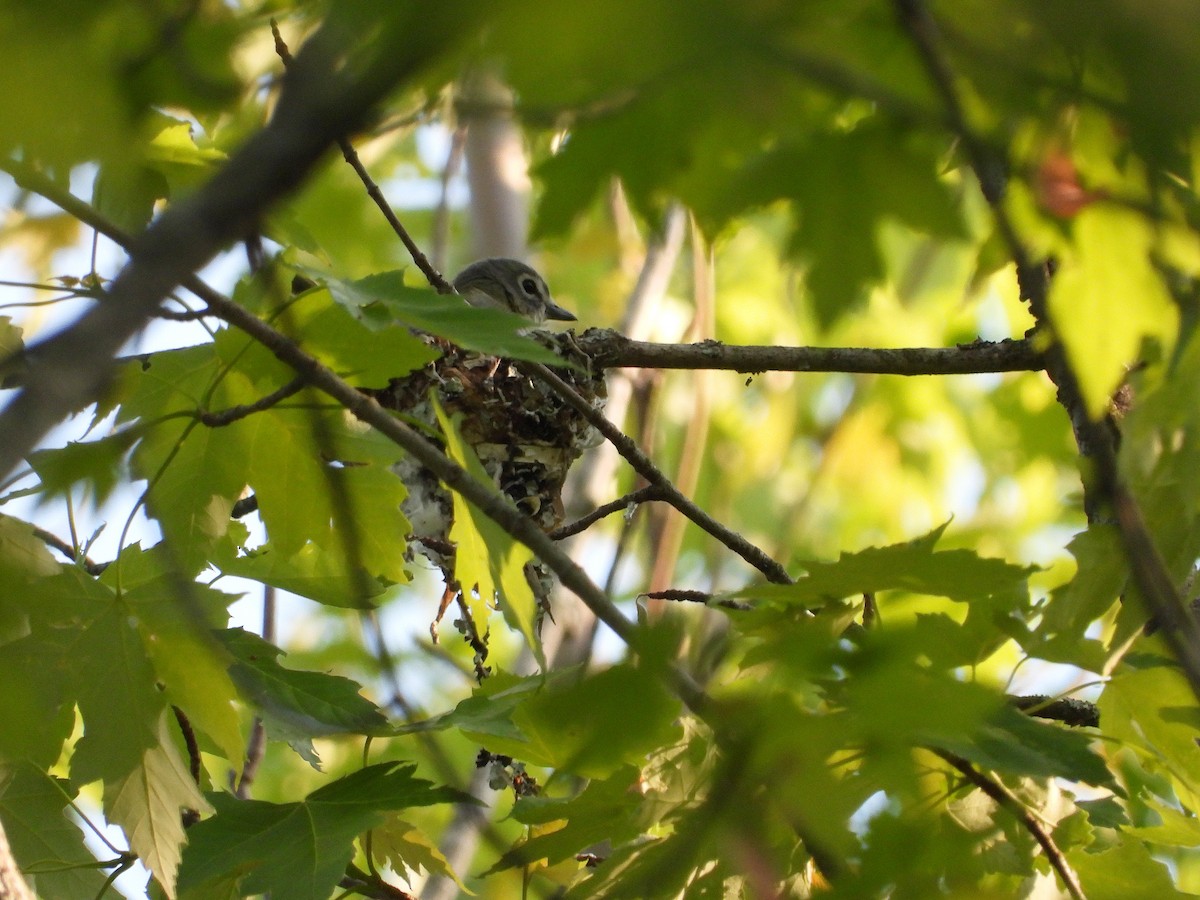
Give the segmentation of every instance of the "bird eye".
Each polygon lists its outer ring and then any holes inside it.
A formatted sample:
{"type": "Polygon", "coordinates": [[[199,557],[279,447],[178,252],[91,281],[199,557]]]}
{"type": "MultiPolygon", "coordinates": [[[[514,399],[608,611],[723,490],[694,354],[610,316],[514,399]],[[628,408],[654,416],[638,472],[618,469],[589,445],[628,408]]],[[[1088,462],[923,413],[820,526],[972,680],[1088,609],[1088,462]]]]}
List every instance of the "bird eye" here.
{"type": "Polygon", "coordinates": [[[527,295],[534,296],[538,295],[538,286],[535,280],[529,277],[526,277],[520,280],[520,286],[527,295]]]}

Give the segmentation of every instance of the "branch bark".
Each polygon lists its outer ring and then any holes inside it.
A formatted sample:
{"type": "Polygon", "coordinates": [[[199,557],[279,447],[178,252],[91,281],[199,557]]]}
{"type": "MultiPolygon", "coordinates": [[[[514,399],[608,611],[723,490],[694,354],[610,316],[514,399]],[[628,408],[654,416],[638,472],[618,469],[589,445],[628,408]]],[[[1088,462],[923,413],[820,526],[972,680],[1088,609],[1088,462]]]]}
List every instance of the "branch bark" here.
{"type": "Polygon", "coordinates": [[[1059,876],[1068,894],[1075,900],[1084,900],[1085,896],[1078,878],[1050,834],[1038,819],[1015,797],[1001,784],[979,771],[967,760],[948,751],[933,749],[934,753],[958,771],[969,781],[1016,818],[1042,848],[1051,866],[1059,876]]]}
{"type": "Polygon", "coordinates": [[[718,369],[750,374],[768,371],[835,372],[913,376],[991,373],[1017,371],[1038,371],[1045,368],[1044,355],[1028,340],[980,341],[948,348],[841,348],[729,345],[712,339],[691,344],[661,344],[633,340],[609,329],[589,329],[577,338],[578,345],[602,368],[635,367],[662,369],[718,369]]]}
{"type": "MultiPolygon", "coordinates": [[[[441,44],[428,33],[425,41],[402,40],[397,33],[402,24],[400,13],[382,29],[377,46],[364,48],[365,64],[345,65],[345,50],[354,49],[346,22],[332,15],[304,46],[287,72],[274,116],[264,129],[249,139],[198,193],[168,209],[129,245],[130,261],[107,290],[104,300],[63,331],[27,349],[28,370],[22,388],[0,415],[0,476],[9,473],[53,425],[94,400],[110,376],[116,351],[144,326],[167,294],[234,240],[241,239],[272,204],[294,190],[337,140],[364,125],[371,111],[397,82],[416,73],[441,44]]],[[[0,164],[22,186],[38,192],[39,173],[25,165],[4,159],[0,164]]],[[[452,25],[435,14],[425,30],[452,25]]]]}
{"type": "Polygon", "coordinates": [[[1150,617],[1164,626],[1163,635],[1180,664],[1194,694],[1200,699],[1200,627],[1178,590],[1136,500],[1119,473],[1114,436],[1104,421],[1094,421],[1087,413],[1078,382],[1061,342],[1057,339],[1047,306],[1048,276],[1044,266],[1035,261],[1021,239],[1002,202],[1005,185],[1005,164],[969,124],[955,82],[955,75],[943,51],[938,24],[923,0],[895,0],[897,15],[944,106],[949,128],[960,140],[991,210],[996,228],[1016,266],[1019,284],[1041,331],[1052,338],[1045,353],[1045,369],[1058,388],[1058,399],[1070,418],[1080,452],[1095,464],[1095,484],[1085,486],[1095,492],[1088,505],[1093,509],[1107,507],[1114,514],[1135,581],[1145,599],[1150,617]]]}

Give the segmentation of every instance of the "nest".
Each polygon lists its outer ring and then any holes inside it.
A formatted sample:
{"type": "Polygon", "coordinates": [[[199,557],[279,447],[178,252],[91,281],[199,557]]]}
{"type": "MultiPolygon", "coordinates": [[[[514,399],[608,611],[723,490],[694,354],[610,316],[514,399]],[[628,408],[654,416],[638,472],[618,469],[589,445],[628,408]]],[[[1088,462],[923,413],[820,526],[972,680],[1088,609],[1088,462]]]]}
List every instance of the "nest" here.
{"type": "MultiPolygon", "coordinates": [[[[445,345],[443,356],[418,371],[392,381],[388,387],[371,393],[380,404],[438,429],[431,397],[450,415],[459,417],[459,428],[497,487],[547,533],[563,523],[562,489],[570,467],[585,450],[601,442],[600,433],[542,380],[522,373],[514,362],[445,345]]],[[[452,520],[453,500],[435,475],[409,457],[396,466],[409,492],[402,509],[412,525],[412,545],[452,578],[448,536],[452,520]]],[[[592,369],[590,358],[577,346],[573,333],[538,332],[531,335],[573,366],[554,369],[558,375],[598,411],[603,409],[607,394],[603,373],[592,369]]]]}

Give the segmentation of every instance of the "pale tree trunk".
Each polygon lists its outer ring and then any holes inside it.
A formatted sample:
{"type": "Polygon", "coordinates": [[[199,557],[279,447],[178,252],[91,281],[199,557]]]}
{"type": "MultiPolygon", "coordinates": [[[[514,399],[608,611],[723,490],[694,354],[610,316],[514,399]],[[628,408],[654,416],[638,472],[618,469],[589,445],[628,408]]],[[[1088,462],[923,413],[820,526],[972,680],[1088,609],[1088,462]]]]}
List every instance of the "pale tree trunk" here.
{"type": "Polygon", "coordinates": [[[476,258],[496,256],[524,259],[529,251],[527,246],[530,185],[524,139],[513,117],[513,97],[511,91],[491,72],[479,70],[465,78],[459,106],[461,124],[466,128],[465,153],[470,199],[469,209],[473,250],[476,258]]]}
{"type": "MultiPolygon", "coordinates": [[[[529,176],[524,140],[513,116],[513,94],[493,73],[479,70],[465,78],[459,100],[460,127],[466,130],[463,148],[470,194],[469,214],[471,225],[473,259],[498,256],[525,259],[528,255],[529,176]]],[[[477,768],[466,791],[484,802],[484,807],[460,805],[443,835],[439,849],[455,872],[468,870],[478,847],[481,828],[488,822],[488,813],[498,794],[488,786],[488,767],[477,768]]],[[[457,885],[446,877],[431,878],[420,893],[421,900],[450,900],[457,895],[457,885]]],[[[532,664],[531,657],[517,663],[518,670],[532,664]]]]}
{"type": "Polygon", "coordinates": [[[0,900],[35,900],[34,895],[21,873],[12,854],[2,823],[0,823],[0,900]]]}

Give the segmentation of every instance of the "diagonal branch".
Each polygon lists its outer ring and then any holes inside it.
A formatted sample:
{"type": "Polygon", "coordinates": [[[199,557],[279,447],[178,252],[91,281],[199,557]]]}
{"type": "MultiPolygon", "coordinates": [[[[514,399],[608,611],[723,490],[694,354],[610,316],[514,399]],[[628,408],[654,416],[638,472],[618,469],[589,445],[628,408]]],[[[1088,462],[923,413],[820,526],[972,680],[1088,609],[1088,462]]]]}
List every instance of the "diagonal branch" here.
{"type": "MultiPolygon", "coordinates": [[[[327,394],[355,417],[373,427],[436,475],[448,489],[459,493],[515,539],[529,548],[559,579],[565,588],[571,591],[637,655],[654,662],[654,671],[693,714],[710,727],[719,745],[728,746],[732,737],[723,729],[711,698],[682,667],[657,655],[643,628],[624,617],[607,595],[533,520],[521,513],[509,499],[493,487],[476,480],[425,437],[329,370],[291,339],[208,285],[192,273],[182,279],[182,284],[211,308],[212,314],[256,340],[292,368],[306,384],[327,394]]],[[[32,188],[125,248],[133,242],[131,238],[89,206],[34,172],[37,188],[32,188]]],[[[846,866],[832,851],[820,851],[822,870],[832,878],[846,866]]],[[[799,823],[795,827],[802,841],[811,848],[822,848],[822,842],[799,823]]],[[[779,566],[767,557],[767,565],[779,566]]]]}
{"type": "MultiPolygon", "coordinates": [[[[343,65],[343,51],[352,46],[343,21],[331,16],[304,46],[285,78],[274,116],[193,196],[169,208],[127,247],[131,259],[109,287],[104,299],[70,327],[24,351],[30,367],[23,387],[0,415],[0,473],[8,473],[55,423],[95,399],[110,375],[117,350],[147,323],[167,294],[230,243],[243,236],[272,204],[296,189],[336,140],[364,125],[371,110],[397,82],[415,73],[428,59],[438,41],[400,42],[397,35],[399,13],[378,34],[379,46],[363,48],[366,62],[358,66],[343,65]]],[[[26,188],[37,190],[34,169],[5,159],[0,166],[26,188]]],[[[434,28],[450,26],[436,15],[434,28]]]]}
{"type": "Polygon", "coordinates": [[[577,393],[548,367],[537,363],[520,363],[521,369],[547,382],[566,403],[583,416],[612,443],[638,474],[660,490],[663,499],[705,531],[756,568],[771,582],[789,585],[793,581],[782,565],[740,535],[717,521],[680,492],[629,437],[577,393]]]}
{"type": "Polygon", "coordinates": [[[231,407],[213,412],[200,412],[197,417],[202,424],[213,428],[224,427],[258,412],[265,411],[297,393],[306,386],[302,378],[296,377],[276,390],[252,403],[231,407]]]}
{"type": "Polygon", "coordinates": [[[1045,827],[1028,809],[1001,784],[979,771],[967,760],[948,751],[931,748],[934,753],[962,774],[965,778],[1017,819],[1042,848],[1050,864],[1059,876],[1069,895],[1076,900],[1084,900],[1084,894],[1077,876],[1045,827]]]}
{"type": "Polygon", "coordinates": [[[598,521],[616,512],[627,512],[644,502],[663,499],[661,488],[654,484],[632,491],[595,509],[576,520],[549,533],[553,540],[563,540],[582,532],[598,521]]]}
{"type": "MultiPolygon", "coordinates": [[[[1140,589],[1152,618],[1164,625],[1163,634],[1181,666],[1195,695],[1200,698],[1200,627],[1178,591],[1134,497],[1120,476],[1113,433],[1101,422],[1094,421],[1088,416],[1076,377],[1060,341],[1054,339],[1045,352],[1046,370],[1058,389],[1058,400],[1068,412],[1080,451],[1095,463],[1097,500],[1113,510],[1134,578],[1140,589]]],[[[1047,274],[1043,266],[1035,264],[1002,203],[1004,187],[1004,164],[968,124],[955,84],[954,73],[941,47],[938,25],[922,0],[894,0],[901,24],[908,33],[945,108],[951,129],[960,139],[990,207],[999,234],[1016,265],[1019,283],[1041,330],[1054,335],[1047,307],[1047,274]]]]}
{"type": "MultiPolygon", "coordinates": [[[[338,136],[336,143],[345,160],[354,170],[366,188],[368,195],[380,210],[431,285],[440,293],[447,294],[454,292],[453,288],[428,259],[397,217],[381,191],[366,169],[349,139],[343,136],[338,136]]],[[[280,32],[276,21],[272,19],[270,23],[276,52],[286,67],[290,68],[295,62],[280,32]]]]}

